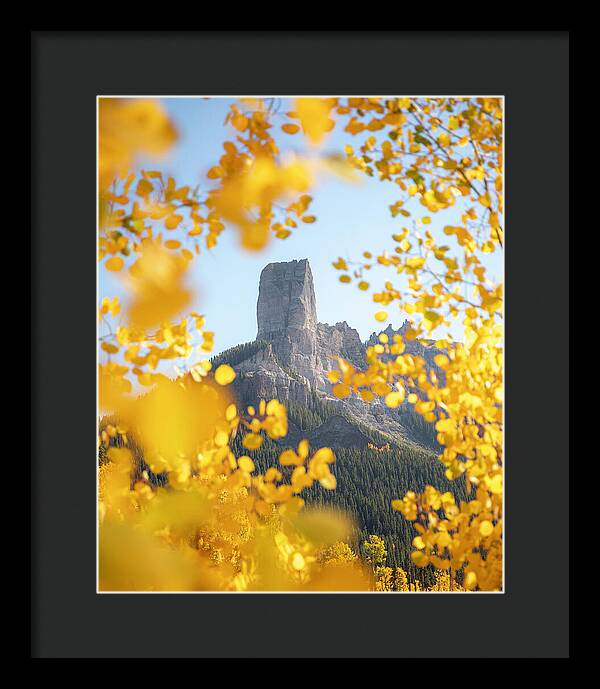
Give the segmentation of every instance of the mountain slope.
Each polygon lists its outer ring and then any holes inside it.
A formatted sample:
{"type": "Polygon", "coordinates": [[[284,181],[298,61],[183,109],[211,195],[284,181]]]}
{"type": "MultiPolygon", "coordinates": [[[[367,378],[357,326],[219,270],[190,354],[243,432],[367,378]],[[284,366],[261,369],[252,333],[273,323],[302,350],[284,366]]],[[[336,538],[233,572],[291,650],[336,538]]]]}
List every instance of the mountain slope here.
{"type": "MultiPolygon", "coordinates": [[[[316,444],[330,440],[333,447],[364,447],[369,433],[379,434],[380,440],[398,445],[408,443],[437,450],[435,435],[414,412],[412,406],[406,401],[399,409],[391,410],[379,398],[368,405],[355,395],[341,401],[334,397],[326,372],[336,367],[338,357],[349,360],[356,368],[365,368],[366,347],[377,342],[378,334],[374,332],[366,343],[361,342],[358,332],[344,321],[331,325],[318,322],[312,273],[307,259],[268,264],[261,273],[257,306],[257,339],[233,348],[213,358],[213,364],[230,363],[238,373],[233,387],[241,405],[254,404],[261,399],[278,399],[292,408],[294,404],[309,409],[324,405],[329,411],[319,424],[301,430],[310,430],[316,444]],[[340,420],[323,425],[331,415],[337,415],[340,420]]],[[[434,346],[406,340],[406,352],[423,358],[429,367],[437,369],[432,358],[439,352],[434,346]]],[[[389,325],[384,332],[390,337],[397,333],[389,325]]],[[[403,334],[409,324],[405,323],[397,332],[403,334]]]]}

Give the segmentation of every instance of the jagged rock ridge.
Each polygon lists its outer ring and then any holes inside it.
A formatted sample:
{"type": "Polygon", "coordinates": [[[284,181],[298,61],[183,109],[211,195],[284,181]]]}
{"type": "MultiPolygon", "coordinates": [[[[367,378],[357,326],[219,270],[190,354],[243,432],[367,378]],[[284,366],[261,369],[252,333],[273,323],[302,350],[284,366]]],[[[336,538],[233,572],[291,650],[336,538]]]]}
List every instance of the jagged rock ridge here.
{"type": "MultiPolygon", "coordinates": [[[[325,374],[335,366],[338,357],[343,357],[359,368],[364,367],[367,346],[377,341],[378,334],[374,333],[366,344],[362,342],[358,332],[344,321],[331,325],[318,322],[312,273],[307,259],[278,263],[270,263],[261,271],[257,309],[257,341],[265,343],[249,357],[233,365],[238,375],[235,384],[236,392],[242,402],[247,403],[262,398],[307,405],[316,399],[325,401],[339,409],[339,414],[309,433],[311,440],[341,447],[365,446],[369,438],[357,427],[370,428],[398,443],[410,441],[419,443],[410,424],[403,423],[406,414],[415,414],[407,403],[399,410],[390,410],[379,399],[368,405],[354,395],[342,402],[332,395],[332,385],[325,374]]],[[[423,356],[431,366],[435,349],[413,342],[406,344],[411,353],[423,356]]],[[[396,333],[389,324],[385,331],[390,336],[396,333]]],[[[405,322],[399,333],[407,327],[405,322]]]]}

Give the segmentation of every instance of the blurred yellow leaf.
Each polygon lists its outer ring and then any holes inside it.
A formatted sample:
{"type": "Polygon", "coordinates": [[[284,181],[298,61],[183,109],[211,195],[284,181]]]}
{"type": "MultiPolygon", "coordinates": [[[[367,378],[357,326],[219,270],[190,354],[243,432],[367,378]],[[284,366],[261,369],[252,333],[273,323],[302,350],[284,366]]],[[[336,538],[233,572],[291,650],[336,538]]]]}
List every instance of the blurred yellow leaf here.
{"type": "Polygon", "coordinates": [[[327,132],[332,130],[334,123],[329,116],[333,104],[330,99],[316,98],[299,98],[295,100],[295,111],[301,123],[304,133],[312,144],[319,144],[327,132]]]}
{"type": "Polygon", "coordinates": [[[114,256],[110,258],[105,262],[105,268],[112,272],[116,272],[120,271],[123,267],[124,263],[123,259],[119,256],[114,256]]]}
{"type": "Polygon", "coordinates": [[[128,319],[134,327],[145,329],[162,324],[182,312],[191,301],[191,292],[182,285],[185,273],[189,264],[184,258],[170,254],[154,243],[142,244],[138,260],[131,266],[126,284],[133,295],[128,307],[128,319]]]}
{"type": "Polygon", "coordinates": [[[223,386],[231,383],[236,378],[236,374],[233,368],[226,364],[222,364],[216,369],[215,374],[215,379],[218,384],[223,386]]]}
{"type": "Polygon", "coordinates": [[[145,99],[99,98],[98,105],[99,146],[99,182],[101,190],[108,188],[116,176],[125,176],[139,154],[148,155],[156,158],[165,154],[177,139],[177,132],[160,104],[156,101],[145,99]]]}

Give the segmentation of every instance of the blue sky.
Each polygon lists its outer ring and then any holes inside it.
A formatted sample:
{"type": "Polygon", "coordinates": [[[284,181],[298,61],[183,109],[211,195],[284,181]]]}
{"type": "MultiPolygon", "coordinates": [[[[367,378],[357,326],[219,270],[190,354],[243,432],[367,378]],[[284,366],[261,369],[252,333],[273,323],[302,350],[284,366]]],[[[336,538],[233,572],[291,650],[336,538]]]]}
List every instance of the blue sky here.
{"type": "MultiPolygon", "coordinates": [[[[256,305],[260,272],[268,262],[308,258],[314,278],[319,321],[332,324],[344,320],[357,329],[364,341],[372,332],[386,326],[375,321],[373,314],[377,309],[369,293],[360,292],[355,286],[338,283],[339,273],[330,265],[338,256],[358,258],[363,250],[378,252],[393,245],[390,235],[399,231],[410,219],[400,217],[392,218],[388,207],[400,198],[397,185],[360,176],[363,181],[358,186],[330,176],[322,180],[312,193],[314,199],[310,212],[318,217],[317,223],[300,227],[286,240],[273,239],[264,251],[252,254],[239,247],[237,233],[228,229],[221,234],[217,247],[211,251],[203,250],[192,264],[191,284],[198,295],[193,307],[207,317],[206,329],[215,331],[215,354],[233,345],[255,339],[256,334],[256,305]]],[[[179,140],[168,156],[158,164],[152,162],[149,169],[159,169],[173,176],[179,185],[208,187],[206,172],[222,155],[222,141],[233,138],[233,131],[224,121],[231,99],[173,98],[162,101],[179,132],[179,140]]],[[[404,206],[416,217],[432,215],[431,231],[439,231],[446,224],[459,224],[462,207],[431,215],[414,199],[404,206]]],[[[346,142],[356,147],[360,140],[336,128],[323,145],[327,152],[341,152],[346,142]]],[[[124,295],[117,278],[103,270],[100,275],[100,296],[124,295]]],[[[378,288],[386,280],[398,277],[389,269],[380,268],[370,271],[369,281],[378,288]]],[[[300,150],[303,138],[280,133],[276,137],[282,150],[293,148],[300,150]]],[[[491,277],[500,278],[502,273],[501,257],[494,255],[487,266],[491,277]]],[[[399,327],[405,317],[394,307],[388,309],[392,326],[399,327]]]]}

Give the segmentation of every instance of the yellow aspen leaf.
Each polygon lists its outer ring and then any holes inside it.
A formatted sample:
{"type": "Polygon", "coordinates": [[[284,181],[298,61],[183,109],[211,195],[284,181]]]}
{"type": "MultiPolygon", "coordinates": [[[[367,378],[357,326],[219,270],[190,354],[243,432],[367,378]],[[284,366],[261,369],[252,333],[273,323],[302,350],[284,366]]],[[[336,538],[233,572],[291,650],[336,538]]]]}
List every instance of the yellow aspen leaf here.
{"type": "Polygon", "coordinates": [[[329,468],[325,462],[321,461],[317,461],[313,458],[309,463],[308,473],[310,478],[316,480],[320,481],[331,475],[329,468]]]}
{"type": "Polygon", "coordinates": [[[113,256],[106,261],[104,265],[107,270],[114,272],[118,272],[123,268],[124,264],[123,259],[119,256],[113,256]]]}
{"type": "Polygon", "coordinates": [[[321,447],[313,456],[312,461],[319,463],[331,463],[335,461],[335,456],[331,448],[327,447],[321,447]]]}
{"type": "Polygon", "coordinates": [[[448,532],[442,531],[437,536],[436,542],[439,547],[444,548],[448,547],[452,541],[452,538],[448,532]]]}
{"type": "Polygon", "coordinates": [[[227,433],[223,431],[218,431],[215,435],[214,440],[216,447],[223,447],[228,444],[229,437],[227,433]]]}
{"type": "Polygon", "coordinates": [[[413,269],[418,269],[422,267],[425,263],[425,258],[421,257],[413,257],[406,260],[406,267],[413,269]]]}
{"type": "Polygon", "coordinates": [[[497,473],[490,482],[489,488],[492,493],[497,494],[502,494],[502,486],[503,488],[502,475],[497,473]]]}
{"type": "Polygon", "coordinates": [[[146,199],[153,190],[153,186],[151,182],[143,178],[138,181],[135,191],[136,195],[146,199]]]}
{"type": "Polygon", "coordinates": [[[292,135],[297,133],[300,129],[301,128],[297,125],[292,123],[287,123],[282,125],[281,129],[286,133],[292,135]]]}
{"type": "Polygon", "coordinates": [[[142,244],[139,259],[130,267],[128,279],[134,298],[129,304],[128,315],[131,324],[141,328],[147,328],[163,323],[182,311],[188,305],[192,293],[181,284],[189,264],[186,260],[169,253],[155,243],[142,244]]]}
{"type": "Polygon", "coordinates": [[[174,250],[180,248],[181,246],[181,242],[177,240],[166,240],[164,244],[166,248],[174,250]]]}
{"type": "Polygon", "coordinates": [[[365,129],[365,124],[361,122],[355,118],[354,117],[348,124],[345,129],[345,130],[353,135],[357,134],[361,132],[365,129]]]}
{"type": "Polygon", "coordinates": [[[372,401],[375,397],[374,393],[370,390],[366,389],[364,389],[360,391],[360,396],[362,400],[368,403],[372,401]]]}
{"type": "Polygon", "coordinates": [[[300,457],[293,449],[289,449],[282,452],[279,457],[279,462],[282,466],[301,465],[304,463],[304,457],[300,457]]]}
{"type": "Polygon", "coordinates": [[[418,337],[419,333],[420,332],[412,328],[408,328],[405,330],[404,337],[405,339],[410,341],[414,340],[418,337]]]}
{"type": "Polygon", "coordinates": [[[474,571],[470,571],[465,574],[464,581],[464,587],[468,590],[473,590],[477,585],[477,575],[474,571]]]}
{"type": "Polygon", "coordinates": [[[377,131],[383,128],[385,123],[381,120],[375,118],[368,123],[367,128],[370,131],[377,131]]]}
{"type": "Polygon", "coordinates": [[[165,220],[165,225],[166,229],[171,230],[176,229],[178,225],[182,222],[184,216],[172,213],[165,220]]]}
{"type": "Polygon", "coordinates": [[[207,373],[202,366],[196,365],[190,369],[190,374],[195,382],[201,382],[204,377],[205,377],[207,373]]]}
{"type": "Polygon", "coordinates": [[[334,386],[332,391],[335,396],[340,399],[345,399],[350,395],[351,391],[349,386],[345,384],[341,383],[334,386]]]}
{"type": "Polygon", "coordinates": [[[318,480],[321,486],[329,490],[335,490],[337,483],[335,475],[331,473],[327,473],[327,474],[318,480]]]}
{"type": "Polygon", "coordinates": [[[264,473],[264,480],[268,482],[279,481],[282,479],[282,475],[280,471],[278,471],[275,467],[271,467],[264,473]]]}
{"type": "Polygon", "coordinates": [[[215,166],[211,168],[210,168],[206,176],[210,179],[218,179],[224,176],[224,170],[219,166],[215,166]]]}
{"type": "Polygon", "coordinates": [[[140,153],[155,157],[163,156],[177,138],[177,132],[159,103],[149,99],[99,98],[99,181],[101,190],[108,188],[117,174],[124,176],[140,153]]]}
{"type": "MultiPolygon", "coordinates": [[[[263,439],[261,435],[254,433],[248,433],[243,440],[243,446],[248,449],[253,450],[258,449],[262,445],[263,439]]],[[[239,465],[239,459],[238,462],[239,465]]]]}
{"type": "Polygon", "coordinates": [[[311,224],[315,222],[316,221],[316,217],[311,215],[306,216],[302,217],[302,222],[309,224],[311,224]]]}
{"type": "Polygon", "coordinates": [[[369,283],[365,281],[360,281],[358,284],[358,288],[363,291],[364,291],[368,290],[369,286],[369,283]]]}
{"type": "Polygon", "coordinates": [[[239,468],[243,471],[247,473],[251,473],[254,471],[255,467],[253,460],[249,457],[244,455],[238,458],[237,462],[239,468]]]}
{"type": "Polygon", "coordinates": [[[337,383],[340,379],[341,375],[340,371],[336,370],[332,370],[327,373],[327,377],[329,381],[333,383],[337,383]]]}
{"type": "Polygon", "coordinates": [[[385,321],[388,317],[388,313],[385,311],[379,311],[374,314],[375,319],[379,322],[381,322],[385,321]]]}
{"type": "Polygon", "coordinates": [[[331,109],[331,103],[328,99],[318,98],[298,98],[295,102],[295,111],[301,123],[304,133],[313,145],[319,144],[327,132],[333,128],[334,122],[328,117],[331,109]]]}
{"type": "Polygon", "coordinates": [[[436,430],[447,433],[456,432],[456,423],[451,419],[440,419],[435,426],[436,430]]]}
{"type": "Polygon", "coordinates": [[[423,313],[425,319],[434,325],[440,322],[442,318],[442,316],[436,312],[434,311],[428,310],[423,313]]]}
{"type": "Polygon", "coordinates": [[[479,527],[479,531],[482,536],[487,537],[493,533],[494,527],[491,521],[485,520],[480,523],[479,527]]]}
{"type": "Polygon", "coordinates": [[[416,566],[421,568],[427,566],[429,559],[427,555],[423,551],[418,550],[411,553],[411,559],[416,566]]]}
{"type": "Polygon", "coordinates": [[[109,313],[113,316],[117,316],[120,311],[121,307],[117,297],[110,299],[108,297],[104,297],[102,301],[101,307],[100,312],[101,310],[102,315],[109,313]]]}
{"type": "Polygon", "coordinates": [[[390,392],[390,388],[388,384],[380,381],[373,384],[372,389],[374,393],[380,396],[386,396],[390,392]]]}
{"type": "Polygon", "coordinates": [[[403,388],[402,390],[398,390],[388,393],[385,398],[385,405],[391,408],[396,408],[401,405],[404,400],[405,393],[403,388]]]}
{"type": "Polygon", "coordinates": [[[238,113],[233,116],[231,120],[232,125],[239,131],[242,132],[248,128],[249,122],[248,118],[238,113]]]}
{"type": "Polygon", "coordinates": [[[309,445],[308,440],[304,439],[299,442],[298,447],[298,454],[302,459],[306,459],[307,456],[308,458],[309,450],[309,445]]]}
{"type": "Polygon", "coordinates": [[[230,366],[226,364],[222,364],[216,369],[215,374],[215,380],[218,384],[223,386],[232,383],[236,376],[234,369],[230,366]]]}
{"type": "Polygon", "coordinates": [[[118,353],[119,349],[116,345],[110,343],[104,342],[101,344],[101,348],[106,352],[110,354],[118,353]]]}
{"type": "Polygon", "coordinates": [[[348,275],[342,275],[339,277],[339,281],[342,283],[350,283],[351,281],[351,277],[348,275]]]}

